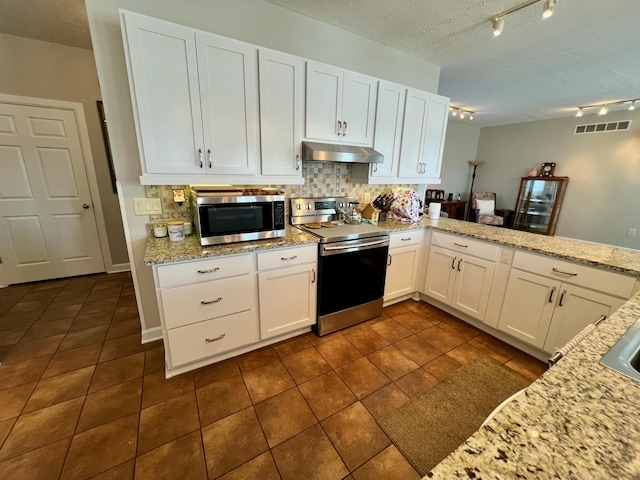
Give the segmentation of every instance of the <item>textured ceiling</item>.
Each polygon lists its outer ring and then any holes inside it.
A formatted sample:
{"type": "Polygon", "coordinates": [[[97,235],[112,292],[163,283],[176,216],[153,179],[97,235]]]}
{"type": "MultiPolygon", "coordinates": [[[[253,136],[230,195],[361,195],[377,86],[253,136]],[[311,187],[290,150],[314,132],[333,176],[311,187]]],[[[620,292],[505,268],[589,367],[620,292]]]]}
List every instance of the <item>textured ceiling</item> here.
{"type": "MultiPolygon", "coordinates": [[[[385,44],[441,66],[440,93],[451,98],[452,105],[476,111],[472,124],[484,127],[569,116],[581,105],[640,97],[640,36],[637,31],[640,20],[640,0],[558,0],[555,15],[543,21],[541,17],[542,1],[507,16],[502,36],[493,38],[489,18],[524,2],[524,0],[265,0],[271,3],[385,44]]],[[[83,0],[0,0],[0,32],[88,49],[92,48],[83,0]]]]}

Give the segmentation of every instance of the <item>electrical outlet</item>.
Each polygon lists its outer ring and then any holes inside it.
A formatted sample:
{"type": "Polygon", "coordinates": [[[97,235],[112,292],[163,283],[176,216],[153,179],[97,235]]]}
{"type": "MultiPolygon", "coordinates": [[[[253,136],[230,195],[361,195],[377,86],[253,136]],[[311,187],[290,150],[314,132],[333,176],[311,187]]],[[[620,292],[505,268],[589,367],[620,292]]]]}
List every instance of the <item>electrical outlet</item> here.
{"type": "Polygon", "coordinates": [[[134,207],[134,211],[135,215],[158,215],[162,214],[161,198],[133,198],[134,207]]]}
{"type": "Polygon", "coordinates": [[[511,263],[513,259],[514,252],[511,250],[506,249],[502,249],[500,258],[500,262],[506,264],[511,264],[511,263]]]}
{"type": "Polygon", "coordinates": [[[627,234],[627,236],[635,236],[636,234],[636,229],[632,228],[629,228],[627,234]]]}

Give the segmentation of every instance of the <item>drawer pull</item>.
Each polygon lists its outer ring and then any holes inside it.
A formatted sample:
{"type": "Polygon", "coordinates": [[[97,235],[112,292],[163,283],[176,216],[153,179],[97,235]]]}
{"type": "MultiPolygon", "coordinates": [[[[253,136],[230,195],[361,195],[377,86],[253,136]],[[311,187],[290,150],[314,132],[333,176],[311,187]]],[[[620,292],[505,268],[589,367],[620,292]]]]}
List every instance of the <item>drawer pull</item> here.
{"type": "Polygon", "coordinates": [[[224,338],[225,338],[226,334],[224,333],[219,336],[215,338],[205,338],[205,342],[210,343],[220,340],[224,338]]]}
{"type": "Polygon", "coordinates": [[[468,245],[461,244],[454,242],[454,245],[460,247],[464,248],[468,248],[468,245]]]}
{"type": "Polygon", "coordinates": [[[401,241],[409,241],[413,238],[410,237],[406,237],[408,238],[401,238],[401,241]]]}
{"type": "Polygon", "coordinates": [[[451,268],[454,269],[455,269],[455,262],[457,258],[458,257],[454,257],[452,260],[451,268]]]}
{"type": "Polygon", "coordinates": [[[388,259],[387,266],[390,266],[392,263],[392,256],[390,255],[388,255],[388,259]]]}
{"type": "Polygon", "coordinates": [[[294,256],[286,257],[281,257],[281,261],[288,261],[297,259],[297,255],[292,255],[294,256]]]}
{"type": "Polygon", "coordinates": [[[462,258],[460,258],[458,262],[457,269],[460,273],[461,269],[460,267],[461,267],[462,258]]]}
{"type": "Polygon", "coordinates": [[[201,274],[212,273],[219,271],[221,269],[218,267],[216,267],[211,269],[205,270],[197,270],[197,273],[201,274]]]}
{"type": "Polygon", "coordinates": [[[217,299],[208,301],[201,301],[200,303],[203,305],[207,305],[220,302],[222,299],[222,297],[218,297],[217,299]]]}
{"type": "Polygon", "coordinates": [[[568,292],[565,290],[563,290],[560,297],[558,306],[559,305],[561,308],[563,305],[563,303],[565,295],[568,292]]]}
{"type": "Polygon", "coordinates": [[[554,268],[556,267],[552,268],[553,272],[569,276],[573,277],[578,275],[577,273],[565,272],[557,269],[558,268],[554,268]]]}
{"type": "Polygon", "coordinates": [[[316,282],[316,273],[315,269],[312,269],[313,276],[312,280],[312,284],[316,282]]]}
{"type": "Polygon", "coordinates": [[[554,302],[553,301],[553,295],[556,290],[556,287],[553,287],[551,290],[550,295],[548,301],[550,303],[554,302]]]}

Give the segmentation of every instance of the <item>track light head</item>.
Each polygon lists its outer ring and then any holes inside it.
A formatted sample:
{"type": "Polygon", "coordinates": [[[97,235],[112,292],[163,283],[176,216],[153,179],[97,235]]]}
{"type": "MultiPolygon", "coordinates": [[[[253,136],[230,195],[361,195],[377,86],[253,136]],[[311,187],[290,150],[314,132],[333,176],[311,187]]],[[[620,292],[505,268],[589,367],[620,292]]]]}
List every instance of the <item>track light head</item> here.
{"type": "Polygon", "coordinates": [[[544,10],[543,8],[542,18],[545,19],[550,17],[554,14],[555,8],[556,0],[546,0],[544,4],[544,10]]]}
{"type": "Polygon", "coordinates": [[[458,110],[454,109],[452,111],[452,116],[455,117],[457,116],[457,111],[458,110]]]}
{"type": "Polygon", "coordinates": [[[500,18],[497,17],[493,19],[492,18],[493,36],[498,36],[502,33],[504,25],[504,18],[500,17],[500,18]]]}
{"type": "Polygon", "coordinates": [[[473,118],[473,115],[470,115],[469,118],[469,120],[473,120],[474,116],[473,118]]]}
{"type": "Polygon", "coordinates": [[[460,119],[464,119],[465,118],[465,114],[464,111],[461,111],[460,114],[460,119]]]}
{"type": "Polygon", "coordinates": [[[599,111],[598,114],[600,115],[604,115],[608,113],[608,107],[607,105],[603,105],[599,111]]]}
{"type": "Polygon", "coordinates": [[[576,117],[582,117],[583,115],[583,109],[584,108],[580,107],[577,112],[576,115],[576,117]]]}
{"type": "Polygon", "coordinates": [[[635,110],[635,106],[636,100],[634,100],[629,107],[628,110],[631,111],[635,110]]]}

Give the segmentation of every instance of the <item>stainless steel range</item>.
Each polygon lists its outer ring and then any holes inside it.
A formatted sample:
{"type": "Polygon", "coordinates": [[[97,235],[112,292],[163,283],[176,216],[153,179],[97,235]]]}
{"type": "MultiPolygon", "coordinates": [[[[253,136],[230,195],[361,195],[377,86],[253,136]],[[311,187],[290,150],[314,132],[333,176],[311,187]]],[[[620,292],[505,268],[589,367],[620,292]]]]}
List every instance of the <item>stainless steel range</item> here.
{"type": "Polygon", "coordinates": [[[339,198],[299,198],[291,199],[291,224],[320,238],[319,247],[318,302],[316,333],[321,336],[375,317],[382,313],[385,281],[389,244],[389,232],[374,225],[362,223],[348,224],[342,221],[340,211],[348,210],[350,205],[355,199],[343,197],[339,198]]]}

